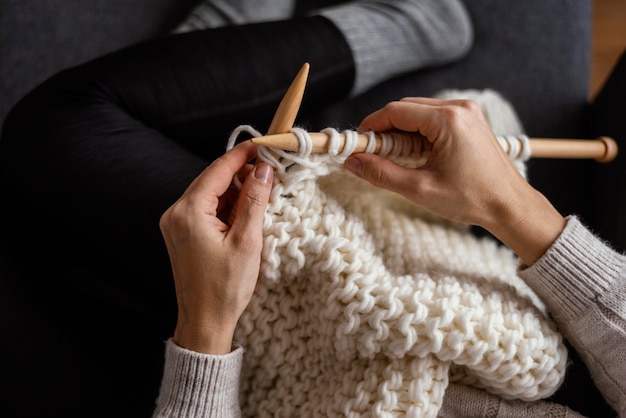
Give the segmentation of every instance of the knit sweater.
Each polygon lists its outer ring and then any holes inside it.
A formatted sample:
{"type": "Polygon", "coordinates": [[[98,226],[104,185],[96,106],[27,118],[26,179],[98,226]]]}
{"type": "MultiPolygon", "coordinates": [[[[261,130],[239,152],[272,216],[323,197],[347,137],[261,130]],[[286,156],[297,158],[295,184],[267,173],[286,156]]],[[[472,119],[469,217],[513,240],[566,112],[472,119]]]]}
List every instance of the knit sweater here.
{"type": "MultiPolygon", "coordinates": [[[[541,296],[565,337],[570,341],[587,364],[600,391],[621,416],[626,416],[626,363],[623,358],[626,345],[626,313],[622,310],[626,296],[626,257],[616,253],[584,227],[576,217],[570,217],[565,229],[549,250],[533,266],[520,270],[521,277],[541,296]]],[[[231,354],[224,356],[203,355],[178,347],[170,339],[166,345],[166,360],[162,385],[154,417],[233,417],[240,416],[238,391],[244,354],[244,348],[236,347],[231,354]]],[[[508,401],[482,390],[459,384],[449,384],[439,415],[448,417],[469,416],[492,417],[535,417],[539,416],[574,417],[579,414],[563,406],[544,401],[527,402],[521,401],[508,401]]]]}

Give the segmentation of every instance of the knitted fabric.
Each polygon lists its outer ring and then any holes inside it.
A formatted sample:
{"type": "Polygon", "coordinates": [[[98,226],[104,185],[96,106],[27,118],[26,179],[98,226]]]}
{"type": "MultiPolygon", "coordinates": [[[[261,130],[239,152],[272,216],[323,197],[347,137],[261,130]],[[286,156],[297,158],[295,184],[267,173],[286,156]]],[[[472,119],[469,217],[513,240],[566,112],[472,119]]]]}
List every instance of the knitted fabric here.
{"type": "MultiPolygon", "coordinates": [[[[275,182],[263,225],[264,241],[260,279],[254,297],[240,321],[234,339],[246,348],[241,383],[241,403],[244,416],[436,417],[449,381],[480,388],[506,399],[534,400],[550,396],[562,382],[567,356],[561,337],[546,315],[540,301],[516,274],[518,261],[510,251],[490,239],[475,237],[468,229],[431,215],[395,194],[375,188],[342,169],[346,155],[284,155],[280,158],[266,158],[276,169],[275,182]]],[[[410,161],[397,158],[400,163],[411,165],[410,161]]]]}

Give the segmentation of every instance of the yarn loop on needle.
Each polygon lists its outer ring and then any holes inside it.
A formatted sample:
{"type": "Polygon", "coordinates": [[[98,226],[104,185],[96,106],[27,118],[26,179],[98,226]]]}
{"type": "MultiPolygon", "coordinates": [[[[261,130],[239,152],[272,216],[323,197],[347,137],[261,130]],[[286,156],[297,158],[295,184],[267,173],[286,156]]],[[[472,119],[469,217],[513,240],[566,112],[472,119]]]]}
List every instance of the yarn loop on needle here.
{"type": "MultiPolygon", "coordinates": [[[[290,130],[298,140],[298,149],[294,152],[272,147],[260,146],[258,153],[260,158],[276,167],[280,167],[279,161],[286,160],[309,167],[312,162],[310,158],[313,153],[313,143],[310,133],[301,128],[295,127],[290,130]]],[[[386,157],[393,158],[410,157],[416,150],[415,138],[408,133],[380,133],[381,145],[377,154],[386,157]]],[[[345,139],[341,138],[338,130],[328,126],[320,132],[328,136],[328,147],[327,154],[345,160],[357,149],[359,133],[353,130],[341,131],[345,139]]],[[[501,147],[514,163],[523,163],[531,157],[531,148],[529,138],[523,134],[515,135],[497,135],[497,139],[501,147]]],[[[231,150],[241,132],[246,132],[254,137],[259,137],[263,135],[249,125],[241,125],[233,131],[229,139],[227,148],[231,150]]],[[[369,131],[364,133],[368,140],[364,152],[375,153],[376,147],[375,132],[369,131]]]]}

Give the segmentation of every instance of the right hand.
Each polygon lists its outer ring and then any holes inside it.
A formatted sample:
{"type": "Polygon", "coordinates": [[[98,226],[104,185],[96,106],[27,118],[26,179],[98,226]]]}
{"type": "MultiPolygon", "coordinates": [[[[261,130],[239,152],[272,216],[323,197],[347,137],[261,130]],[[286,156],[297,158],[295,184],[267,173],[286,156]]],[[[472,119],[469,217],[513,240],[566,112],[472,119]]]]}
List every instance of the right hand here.
{"type": "Polygon", "coordinates": [[[522,257],[526,263],[533,263],[552,243],[564,226],[564,219],[543,196],[528,184],[503,151],[477,103],[465,100],[444,100],[425,98],[407,98],[390,103],[365,118],[359,126],[360,131],[388,132],[395,130],[415,133],[416,140],[424,141],[423,149],[430,149],[425,165],[416,169],[405,168],[385,158],[369,153],[354,154],[346,162],[346,167],[355,174],[375,185],[398,193],[433,212],[452,221],[484,227],[506,243],[522,257]],[[532,238],[535,226],[546,224],[538,234],[539,240],[532,238]]]}

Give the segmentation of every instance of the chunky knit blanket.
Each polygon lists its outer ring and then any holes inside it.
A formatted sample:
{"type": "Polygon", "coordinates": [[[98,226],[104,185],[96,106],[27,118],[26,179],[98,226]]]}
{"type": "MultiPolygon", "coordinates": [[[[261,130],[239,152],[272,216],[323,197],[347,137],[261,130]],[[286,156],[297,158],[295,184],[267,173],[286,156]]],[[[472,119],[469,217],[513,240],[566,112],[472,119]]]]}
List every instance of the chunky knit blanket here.
{"type": "MultiPolygon", "coordinates": [[[[244,416],[308,417],[313,416],[388,417],[436,417],[450,381],[479,388],[507,399],[535,400],[551,395],[563,380],[567,351],[539,300],[517,275],[518,260],[510,251],[489,238],[478,238],[466,228],[431,215],[397,195],[372,187],[341,168],[346,156],[325,154],[272,160],[276,168],[275,184],[264,222],[264,244],[260,279],[256,292],[236,331],[236,341],[246,347],[241,382],[241,401],[244,416]]],[[[508,104],[492,92],[471,92],[488,113],[500,115],[508,104]]],[[[507,130],[520,129],[514,116],[508,112],[507,130]]]]}

